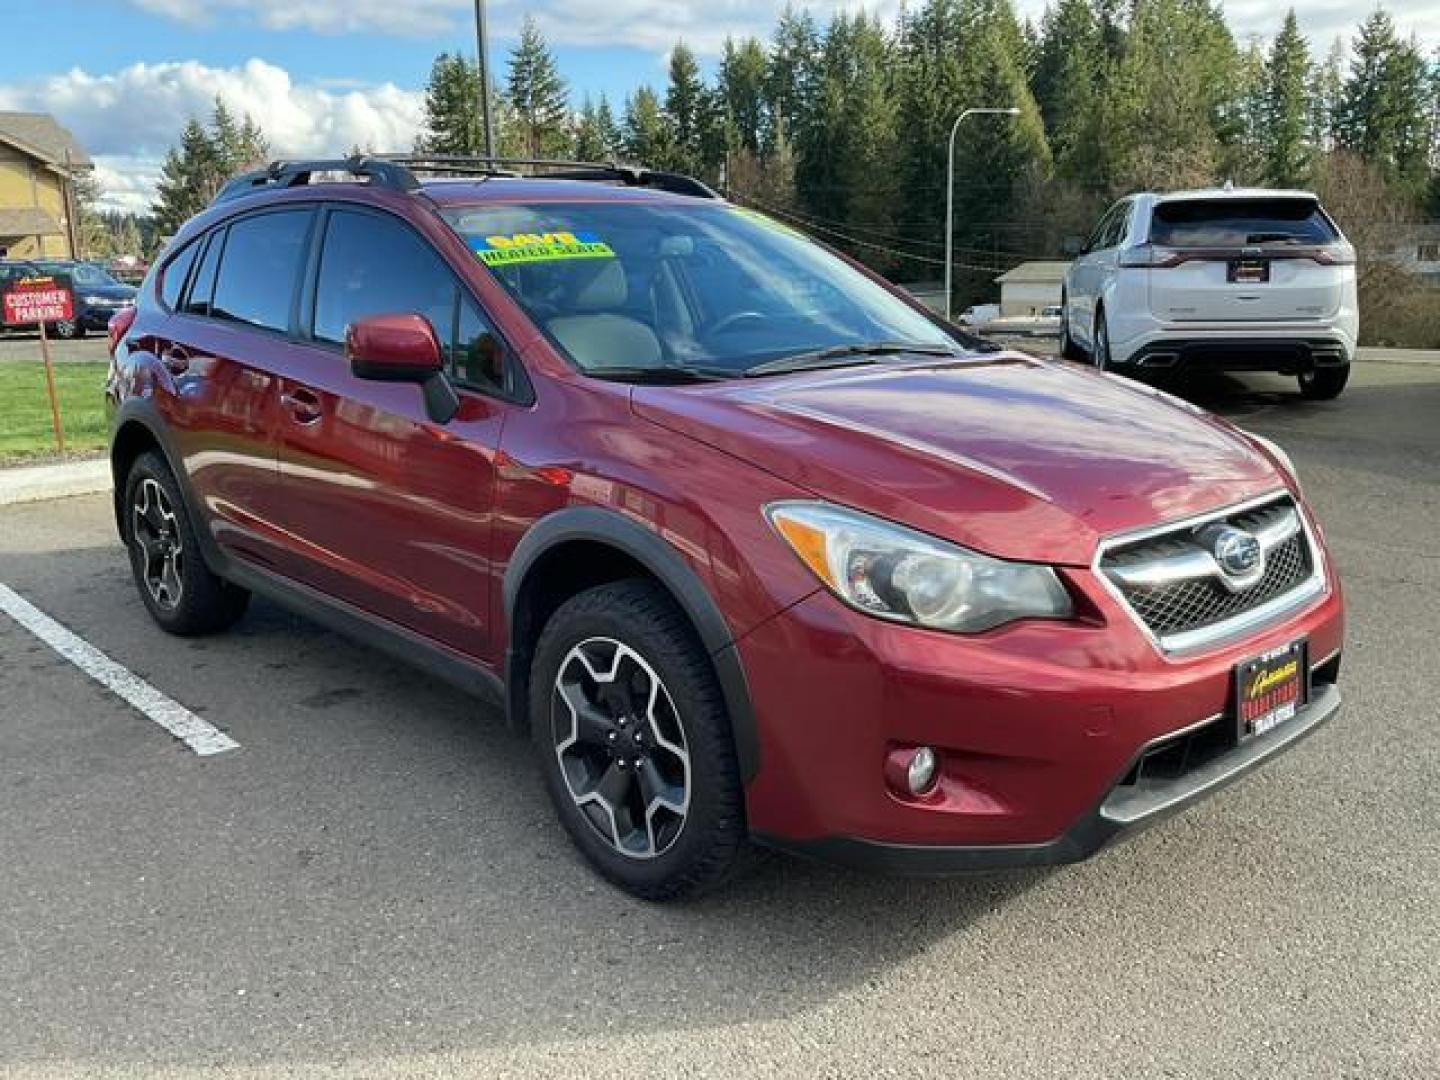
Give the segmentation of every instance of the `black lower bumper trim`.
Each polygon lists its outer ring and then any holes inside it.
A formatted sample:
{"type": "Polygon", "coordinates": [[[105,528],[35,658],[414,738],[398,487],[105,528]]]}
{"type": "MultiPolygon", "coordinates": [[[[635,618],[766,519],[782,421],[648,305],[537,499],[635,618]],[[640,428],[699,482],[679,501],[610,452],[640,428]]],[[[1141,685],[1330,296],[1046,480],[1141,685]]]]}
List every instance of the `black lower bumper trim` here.
{"type": "MultiPolygon", "coordinates": [[[[1288,722],[1213,759],[1177,778],[1113,787],[1101,803],[1067,831],[1049,841],[1035,844],[956,846],[907,844],[845,836],[835,836],[797,841],[758,833],[753,839],[762,844],[802,856],[864,870],[897,875],[930,876],[1072,863],[1084,860],[1112,842],[1136,832],[1213,793],[1297,744],[1339,712],[1341,694],[1333,684],[1316,685],[1311,702],[1288,722]]],[[[1155,744],[1149,744],[1136,755],[1137,760],[1155,744]]]]}
{"type": "Polygon", "coordinates": [[[1120,367],[1154,370],[1167,369],[1280,372],[1286,374],[1297,374],[1327,367],[1343,367],[1350,359],[1343,343],[1333,338],[1305,338],[1287,339],[1265,338],[1202,338],[1165,339],[1147,343],[1130,356],[1120,367]]]}

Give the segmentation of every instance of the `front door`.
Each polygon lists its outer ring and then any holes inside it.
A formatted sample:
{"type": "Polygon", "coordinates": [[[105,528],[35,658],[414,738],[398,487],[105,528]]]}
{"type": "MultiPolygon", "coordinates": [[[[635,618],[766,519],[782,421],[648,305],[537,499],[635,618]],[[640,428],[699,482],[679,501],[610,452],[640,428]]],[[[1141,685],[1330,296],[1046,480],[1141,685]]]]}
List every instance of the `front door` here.
{"type": "Polygon", "coordinates": [[[284,570],[293,577],[367,612],[422,634],[471,657],[489,657],[490,553],[496,454],[510,403],[492,379],[498,341],[464,286],[428,243],[401,220],[380,212],[349,208],[328,211],[322,226],[323,245],[313,272],[312,343],[297,349],[280,390],[279,456],[281,485],[290,545],[284,570]],[[347,325],[366,316],[415,312],[428,318],[442,343],[462,403],[456,418],[441,426],[428,418],[418,386],[360,380],[352,374],[341,347],[347,325]]]}

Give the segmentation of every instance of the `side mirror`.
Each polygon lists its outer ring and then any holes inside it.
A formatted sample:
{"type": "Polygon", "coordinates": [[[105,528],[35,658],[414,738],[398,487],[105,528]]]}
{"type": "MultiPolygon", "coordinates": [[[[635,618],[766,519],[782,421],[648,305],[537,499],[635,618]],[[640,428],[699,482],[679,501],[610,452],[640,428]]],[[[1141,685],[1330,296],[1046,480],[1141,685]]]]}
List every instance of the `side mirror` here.
{"type": "Polygon", "coordinates": [[[431,325],[424,317],[416,314],[375,315],[349,324],[346,330],[345,352],[355,378],[377,381],[417,383],[422,387],[428,416],[437,423],[448,423],[459,410],[459,400],[445,375],[441,346],[431,325]]]}

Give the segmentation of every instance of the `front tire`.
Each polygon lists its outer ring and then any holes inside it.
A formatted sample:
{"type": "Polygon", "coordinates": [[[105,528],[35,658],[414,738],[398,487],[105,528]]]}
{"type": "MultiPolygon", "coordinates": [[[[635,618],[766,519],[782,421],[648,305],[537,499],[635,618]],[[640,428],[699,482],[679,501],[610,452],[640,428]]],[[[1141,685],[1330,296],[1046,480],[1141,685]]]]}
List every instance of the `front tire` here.
{"type": "Polygon", "coordinates": [[[177,482],[161,454],[151,451],[138,456],[127,477],[124,496],[124,535],[137,588],[151,616],[164,631],[184,637],[223,631],[241,617],[248,606],[250,593],[214,575],[203,562],[195,530],[177,482]]]}
{"type": "Polygon", "coordinates": [[[1091,362],[1096,369],[1102,371],[1112,370],[1112,358],[1106,318],[1103,308],[1097,311],[1092,340],[1091,362]]]}
{"type": "Polygon", "coordinates": [[[1339,366],[1315,369],[1299,374],[1298,379],[1300,392],[1304,398],[1312,400],[1332,400],[1338,397],[1347,384],[1350,373],[1350,363],[1339,366]]]}
{"type": "Polygon", "coordinates": [[[76,320],[61,320],[51,325],[51,331],[55,337],[65,340],[73,340],[83,338],[85,334],[84,327],[76,320]]]}
{"type": "Polygon", "coordinates": [[[550,618],[537,645],[532,669],[530,711],[532,735],[548,791],[566,832],[598,872],[612,882],[642,899],[661,901],[694,896],[719,886],[737,870],[748,846],[743,794],[728,715],[710,660],[687,618],[665,591],[654,582],[632,579],[595,587],[568,600],[550,618]]]}

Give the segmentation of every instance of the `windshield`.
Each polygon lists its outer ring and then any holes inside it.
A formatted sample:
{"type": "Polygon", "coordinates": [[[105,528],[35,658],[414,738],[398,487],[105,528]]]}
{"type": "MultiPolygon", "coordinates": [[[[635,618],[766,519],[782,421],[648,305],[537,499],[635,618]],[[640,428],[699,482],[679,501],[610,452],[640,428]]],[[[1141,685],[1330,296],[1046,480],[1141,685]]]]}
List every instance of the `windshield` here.
{"type": "Polygon", "coordinates": [[[913,346],[924,352],[961,352],[961,341],[846,263],[788,228],[758,214],[725,204],[544,203],[452,208],[443,216],[528,314],[581,369],[594,374],[691,370],[722,378],[789,357],[848,354],[865,346],[873,356],[913,346]]]}
{"type": "Polygon", "coordinates": [[[121,284],[105,270],[92,264],[82,263],[37,263],[38,267],[47,274],[68,274],[74,286],[84,286],[97,287],[118,285],[121,284]]]}
{"type": "Polygon", "coordinates": [[[1313,198],[1227,199],[1190,199],[1159,203],[1155,209],[1150,238],[1153,243],[1167,247],[1221,247],[1278,244],[1325,245],[1338,239],[1335,230],[1313,198]]]}

